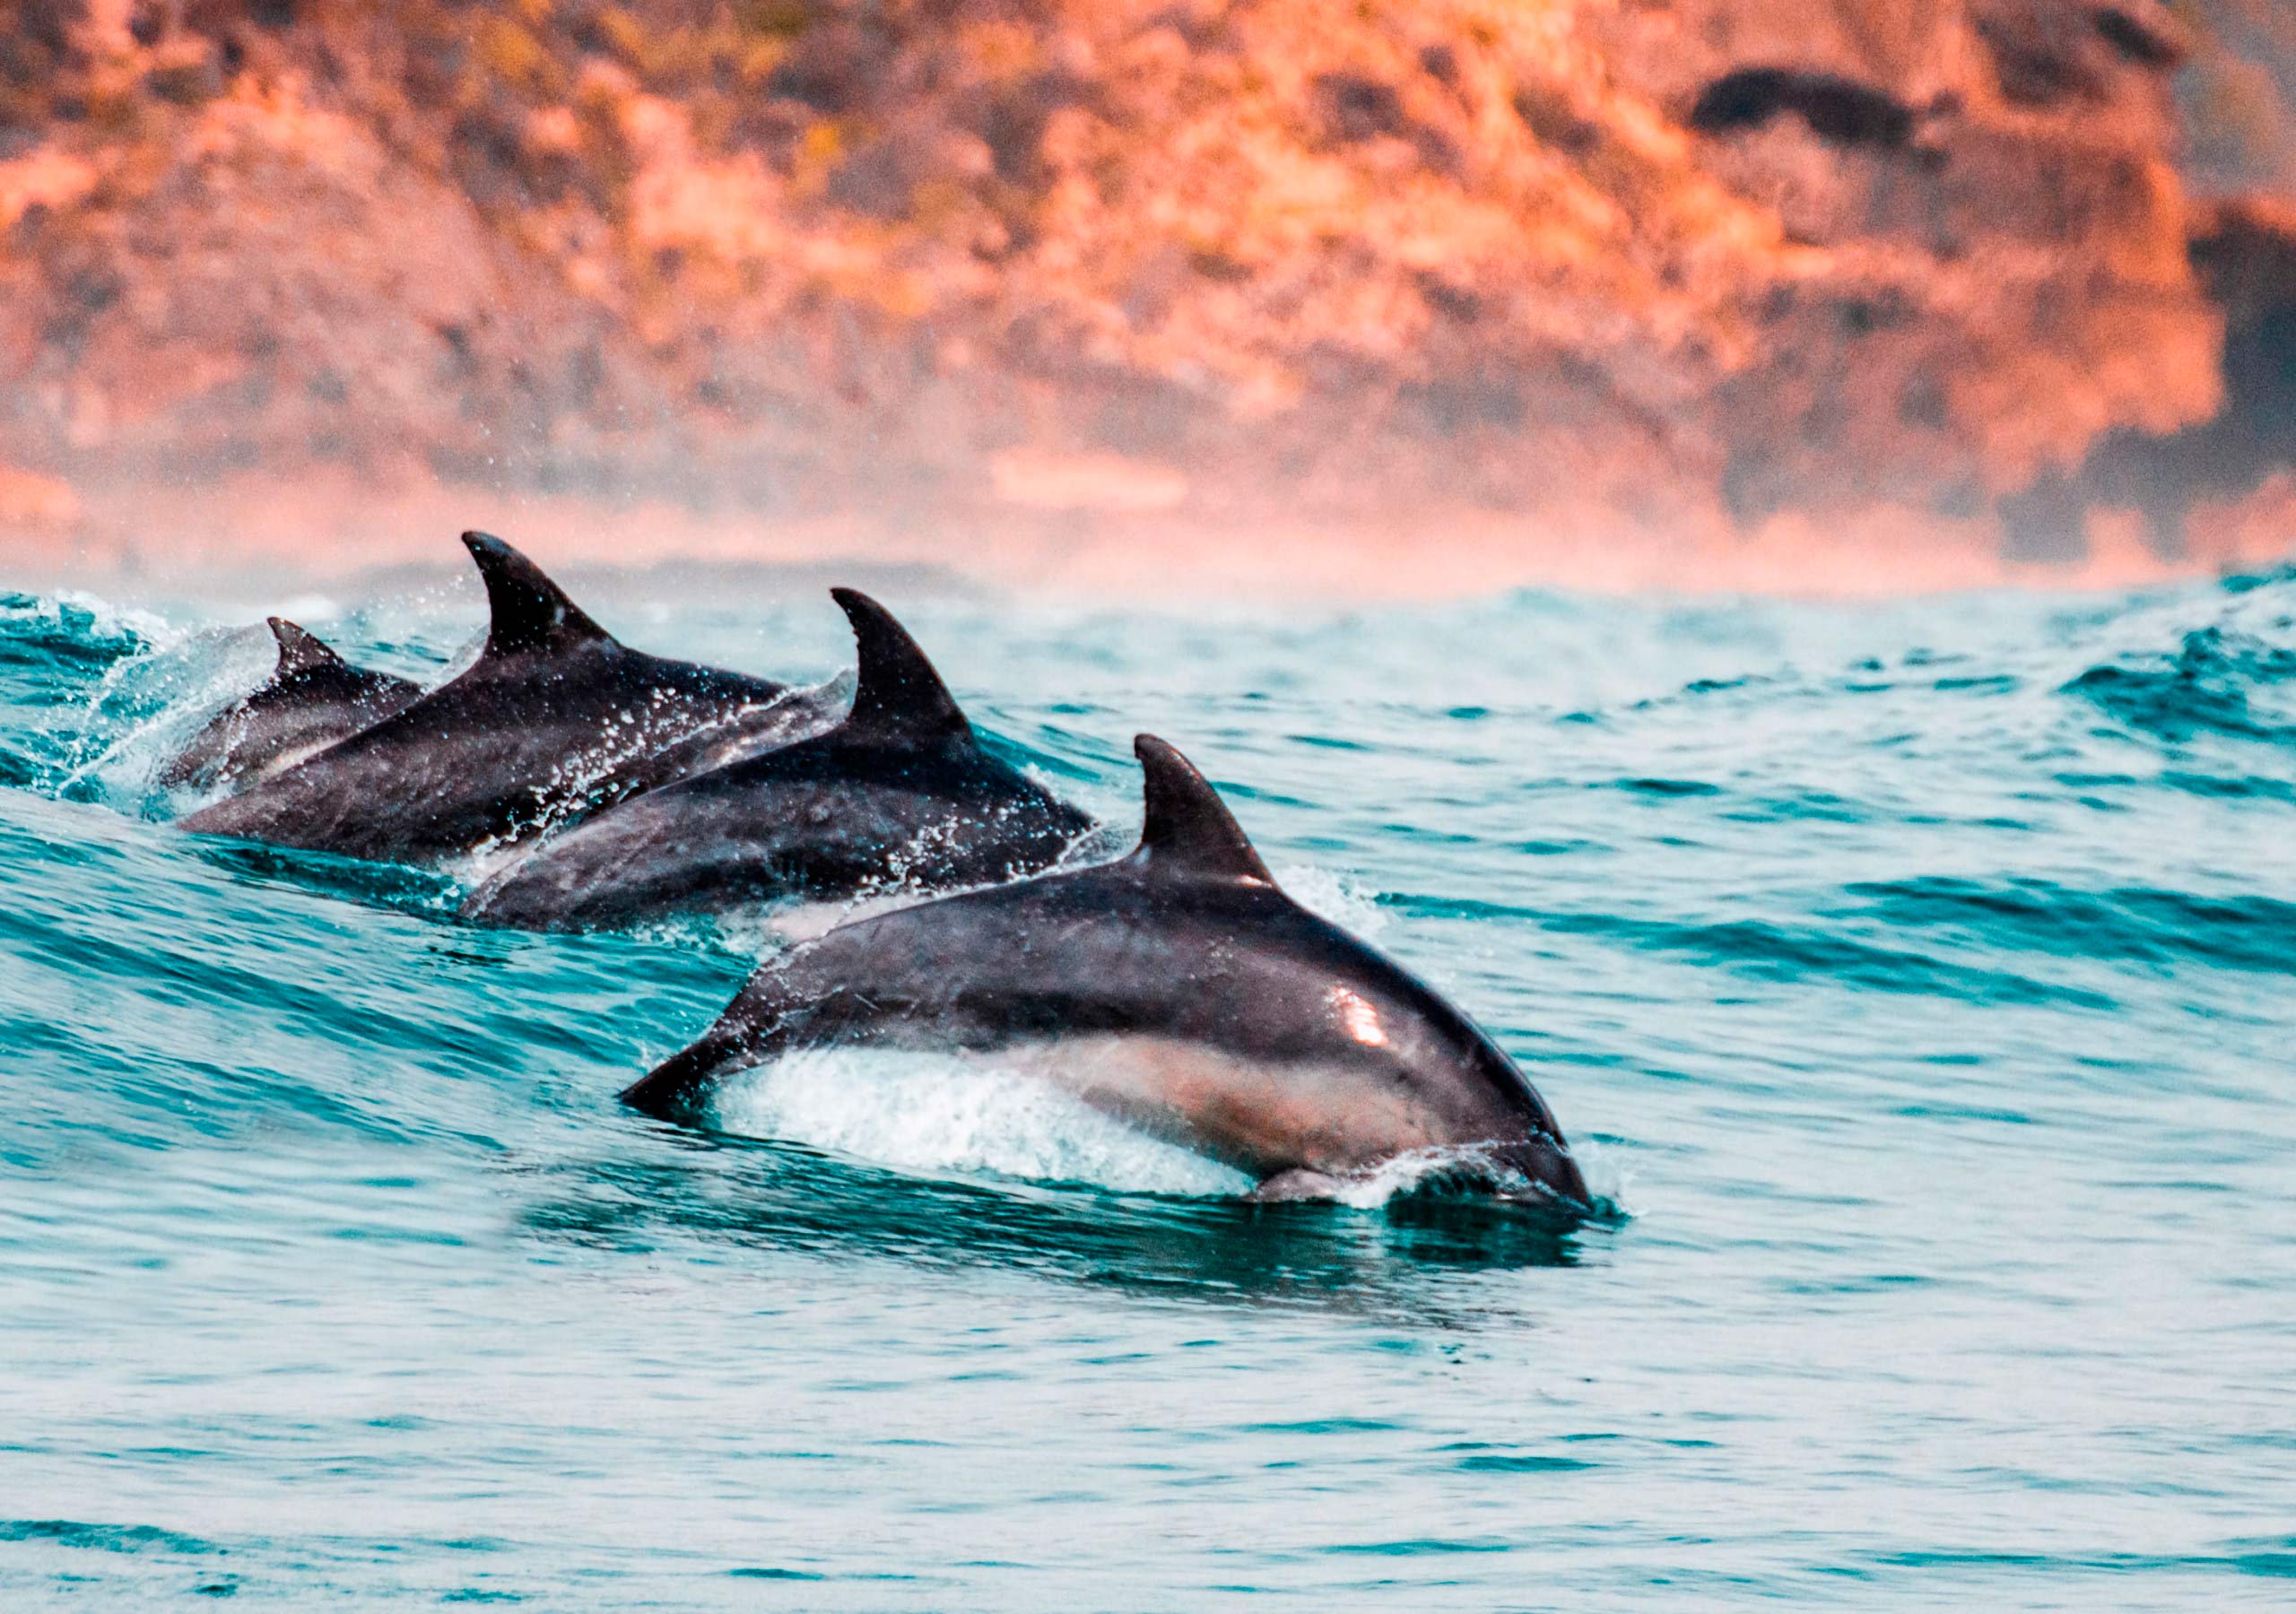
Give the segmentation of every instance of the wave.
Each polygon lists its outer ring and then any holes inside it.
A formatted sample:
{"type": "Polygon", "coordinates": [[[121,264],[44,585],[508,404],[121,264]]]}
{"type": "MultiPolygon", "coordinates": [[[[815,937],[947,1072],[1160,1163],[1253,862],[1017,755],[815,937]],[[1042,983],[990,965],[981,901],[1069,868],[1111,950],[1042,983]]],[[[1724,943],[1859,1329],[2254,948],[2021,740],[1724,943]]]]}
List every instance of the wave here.
{"type": "Polygon", "coordinates": [[[2296,567],[2225,579],[2214,589],[2134,600],[2094,627],[2091,636],[2124,641],[2109,657],[2095,662],[2063,684],[2063,691],[2090,704],[2123,729],[2179,745],[2213,736],[2282,745],[2296,736],[2296,567]]]}
{"type": "Polygon", "coordinates": [[[1371,1213],[1329,1199],[1262,1204],[1236,1195],[1154,1192],[891,1165],[796,1141],[693,1130],[632,1118],[596,1137],[595,1156],[518,1170],[521,1223],[537,1241],[590,1249],[700,1251],[744,1245],[933,1269],[979,1266],[1152,1297],[1335,1312],[1419,1326],[1473,1328],[1477,1313],[1455,1306],[1431,1276],[1573,1264],[1617,1217],[1590,1220],[1535,1204],[1430,1191],[1391,1193],[1371,1213]]]}
{"type": "Polygon", "coordinates": [[[2296,950],[2287,943],[2296,933],[2296,904],[2257,894],[2209,897],[2184,891],[2140,887],[2086,890],[2038,877],[2005,876],[1989,880],[1938,877],[1850,884],[1844,890],[1858,903],[1844,911],[1900,931],[1919,930],[1972,948],[2163,968],[2187,963],[2269,974],[2296,974],[2296,950]]]}
{"type": "Polygon", "coordinates": [[[2121,725],[2175,743],[2214,734],[2279,744],[2296,739],[2296,722],[2259,708],[2258,696],[2296,676],[2296,653],[2221,625],[2187,632],[2176,652],[2092,667],[2064,686],[2066,693],[2084,698],[2121,725]]]}
{"type": "Polygon", "coordinates": [[[2117,999],[2104,993],[2042,977],[2026,969],[1948,961],[1909,944],[1910,936],[1890,942],[1863,940],[1816,924],[1760,919],[1689,923],[1616,915],[1552,915],[1542,922],[1558,932],[1596,936],[1639,950],[1683,955],[1761,978],[1786,983],[1824,980],[1865,989],[1996,1002],[2048,1005],[2104,1012],[2118,1008],[2117,999]]]}

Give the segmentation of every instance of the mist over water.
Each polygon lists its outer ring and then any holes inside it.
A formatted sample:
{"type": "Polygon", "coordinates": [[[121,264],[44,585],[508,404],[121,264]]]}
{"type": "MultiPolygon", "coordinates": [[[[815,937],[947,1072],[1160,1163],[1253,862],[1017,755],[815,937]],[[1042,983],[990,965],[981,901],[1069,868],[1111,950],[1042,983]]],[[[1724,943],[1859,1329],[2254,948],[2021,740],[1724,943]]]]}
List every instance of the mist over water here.
{"type": "MultiPolygon", "coordinates": [[[[2292,1048],[2296,1028],[2296,573],[2122,596],[1973,595],[1854,606],[1516,595],[1439,608],[1224,617],[889,597],[1004,752],[1130,836],[1135,730],[1171,738],[1219,784],[1287,887],[1439,985],[1525,1064],[1618,1210],[1572,1228],[1397,1177],[1349,1204],[1245,1205],[1239,1178],[996,1068],[828,1055],[745,1077],[703,1134],[626,1113],[613,1093],[707,1025],[785,932],[766,920],[587,939],[479,932],[450,919],[461,880],[187,839],[153,781],[170,750],[264,670],[263,644],[165,603],[0,596],[0,1601],[228,1594],[285,1606],[483,1598],[562,1606],[1204,1608],[1273,1593],[1318,1606],[1703,1608],[1788,1597],[1861,1606],[2284,1606],[2296,1575],[2292,1048]]],[[[811,681],[850,655],[828,600],[586,600],[632,644],[811,681]]],[[[342,609],[308,623],[357,660],[433,679],[469,645],[474,607],[419,600],[342,609]]]]}

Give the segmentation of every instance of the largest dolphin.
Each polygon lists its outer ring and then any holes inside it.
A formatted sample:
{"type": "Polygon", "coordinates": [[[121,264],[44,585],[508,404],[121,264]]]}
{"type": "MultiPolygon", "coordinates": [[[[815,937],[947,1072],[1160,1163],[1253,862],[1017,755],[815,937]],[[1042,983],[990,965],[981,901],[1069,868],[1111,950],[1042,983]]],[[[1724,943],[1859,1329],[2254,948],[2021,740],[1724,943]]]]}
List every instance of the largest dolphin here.
{"type": "Polygon", "coordinates": [[[1589,1204],[1588,1189],[1551,1111],[1514,1063],[1455,1007],[1381,955],[1283,894],[1209,783],[1170,745],[1144,734],[1135,744],[1144,775],[1145,820],[1139,848],[1119,862],[941,899],[839,926],[761,970],[708,1034],[624,1092],[628,1104],[667,1119],[698,1116],[724,1074],[798,1049],[837,1045],[981,1054],[1062,1084],[1095,1106],[1255,1175],[1265,1197],[1311,1196],[1401,1155],[1432,1149],[1477,1156],[1561,1201],[1589,1204]]]}
{"type": "Polygon", "coordinates": [[[542,846],[471,894],[462,915],[489,924],[544,929],[630,924],[683,911],[719,911],[779,897],[845,898],[887,888],[927,892],[1035,873],[1052,865],[1092,821],[986,749],[922,649],[883,606],[855,589],[831,590],[855,631],[858,664],[852,707],[843,722],[818,735],[655,789],[600,813],[542,846]]]}
{"type": "Polygon", "coordinates": [[[817,730],[836,718],[823,693],[639,652],[614,640],[522,554],[498,538],[474,532],[462,535],[484,580],[491,618],[483,654],[464,672],[394,715],[246,792],[187,817],[184,829],[381,861],[427,863],[505,845],[655,785],[817,730]]]}

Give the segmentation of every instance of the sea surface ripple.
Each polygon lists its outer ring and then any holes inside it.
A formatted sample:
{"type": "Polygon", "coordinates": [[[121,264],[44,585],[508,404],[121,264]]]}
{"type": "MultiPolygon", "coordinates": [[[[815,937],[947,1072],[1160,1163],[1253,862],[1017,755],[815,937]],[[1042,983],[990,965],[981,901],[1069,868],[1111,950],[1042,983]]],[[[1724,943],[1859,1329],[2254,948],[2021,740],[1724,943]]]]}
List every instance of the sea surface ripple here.
{"type": "MultiPolygon", "coordinates": [[[[1131,734],[1165,734],[1218,781],[1286,884],[1451,994],[1524,1063],[1581,1148],[1612,1209],[1574,1228],[1393,1182],[1350,1204],[1247,1206],[1231,1175],[988,1072],[832,1056],[766,1072],[727,1096],[715,1136],[627,1114],[613,1093],[712,1019],[778,933],[764,924],[569,940],[474,931],[451,919],[458,881],[189,839],[152,781],[168,749],[265,669],[266,643],[208,610],[0,593],[0,1603],[177,1602],[200,1592],[293,1608],[499,1600],[543,1607],[1204,1609],[1270,1594],[1309,1607],[1650,1609],[1793,1600],[1867,1607],[2287,1607],[2296,1602],[2296,573],[2121,596],[1977,595],[1857,606],[1519,594],[1452,607],[1215,615],[893,597],[981,726],[1126,837],[1138,820],[1131,734]]],[[[850,651],[827,599],[761,589],[755,601],[587,600],[631,643],[787,677],[832,672],[850,651]]],[[[469,593],[300,609],[355,658],[434,678],[473,642],[469,593]]]]}

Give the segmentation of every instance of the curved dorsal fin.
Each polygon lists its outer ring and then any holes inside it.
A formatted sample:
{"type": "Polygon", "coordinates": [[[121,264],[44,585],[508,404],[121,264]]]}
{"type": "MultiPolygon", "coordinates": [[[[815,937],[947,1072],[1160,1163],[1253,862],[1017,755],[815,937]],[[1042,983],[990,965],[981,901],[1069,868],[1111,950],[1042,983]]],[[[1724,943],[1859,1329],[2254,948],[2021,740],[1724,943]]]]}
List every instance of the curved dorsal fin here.
{"type": "Polygon", "coordinates": [[[1154,735],[1137,734],[1134,749],[1144,771],[1144,820],[1142,839],[1135,856],[1150,867],[1211,878],[1274,885],[1273,877],[1213,786],[1178,751],[1154,735]]]}
{"type": "Polygon", "coordinates": [[[874,741],[915,743],[971,739],[971,727],[926,656],[904,628],[877,602],[857,590],[839,586],[831,593],[848,616],[857,644],[857,674],[853,707],[841,732],[874,741]]]}
{"type": "Polygon", "coordinates": [[[491,619],[484,655],[498,655],[552,647],[569,647],[585,641],[613,642],[611,637],[568,598],[561,588],[520,552],[502,540],[474,530],[461,536],[480,570],[488,594],[491,619]]]}
{"type": "Polygon", "coordinates": [[[298,625],[282,617],[266,617],[265,624],[279,647],[274,678],[282,680],[332,669],[348,669],[348,664],[324,642],[298,625]]]}

